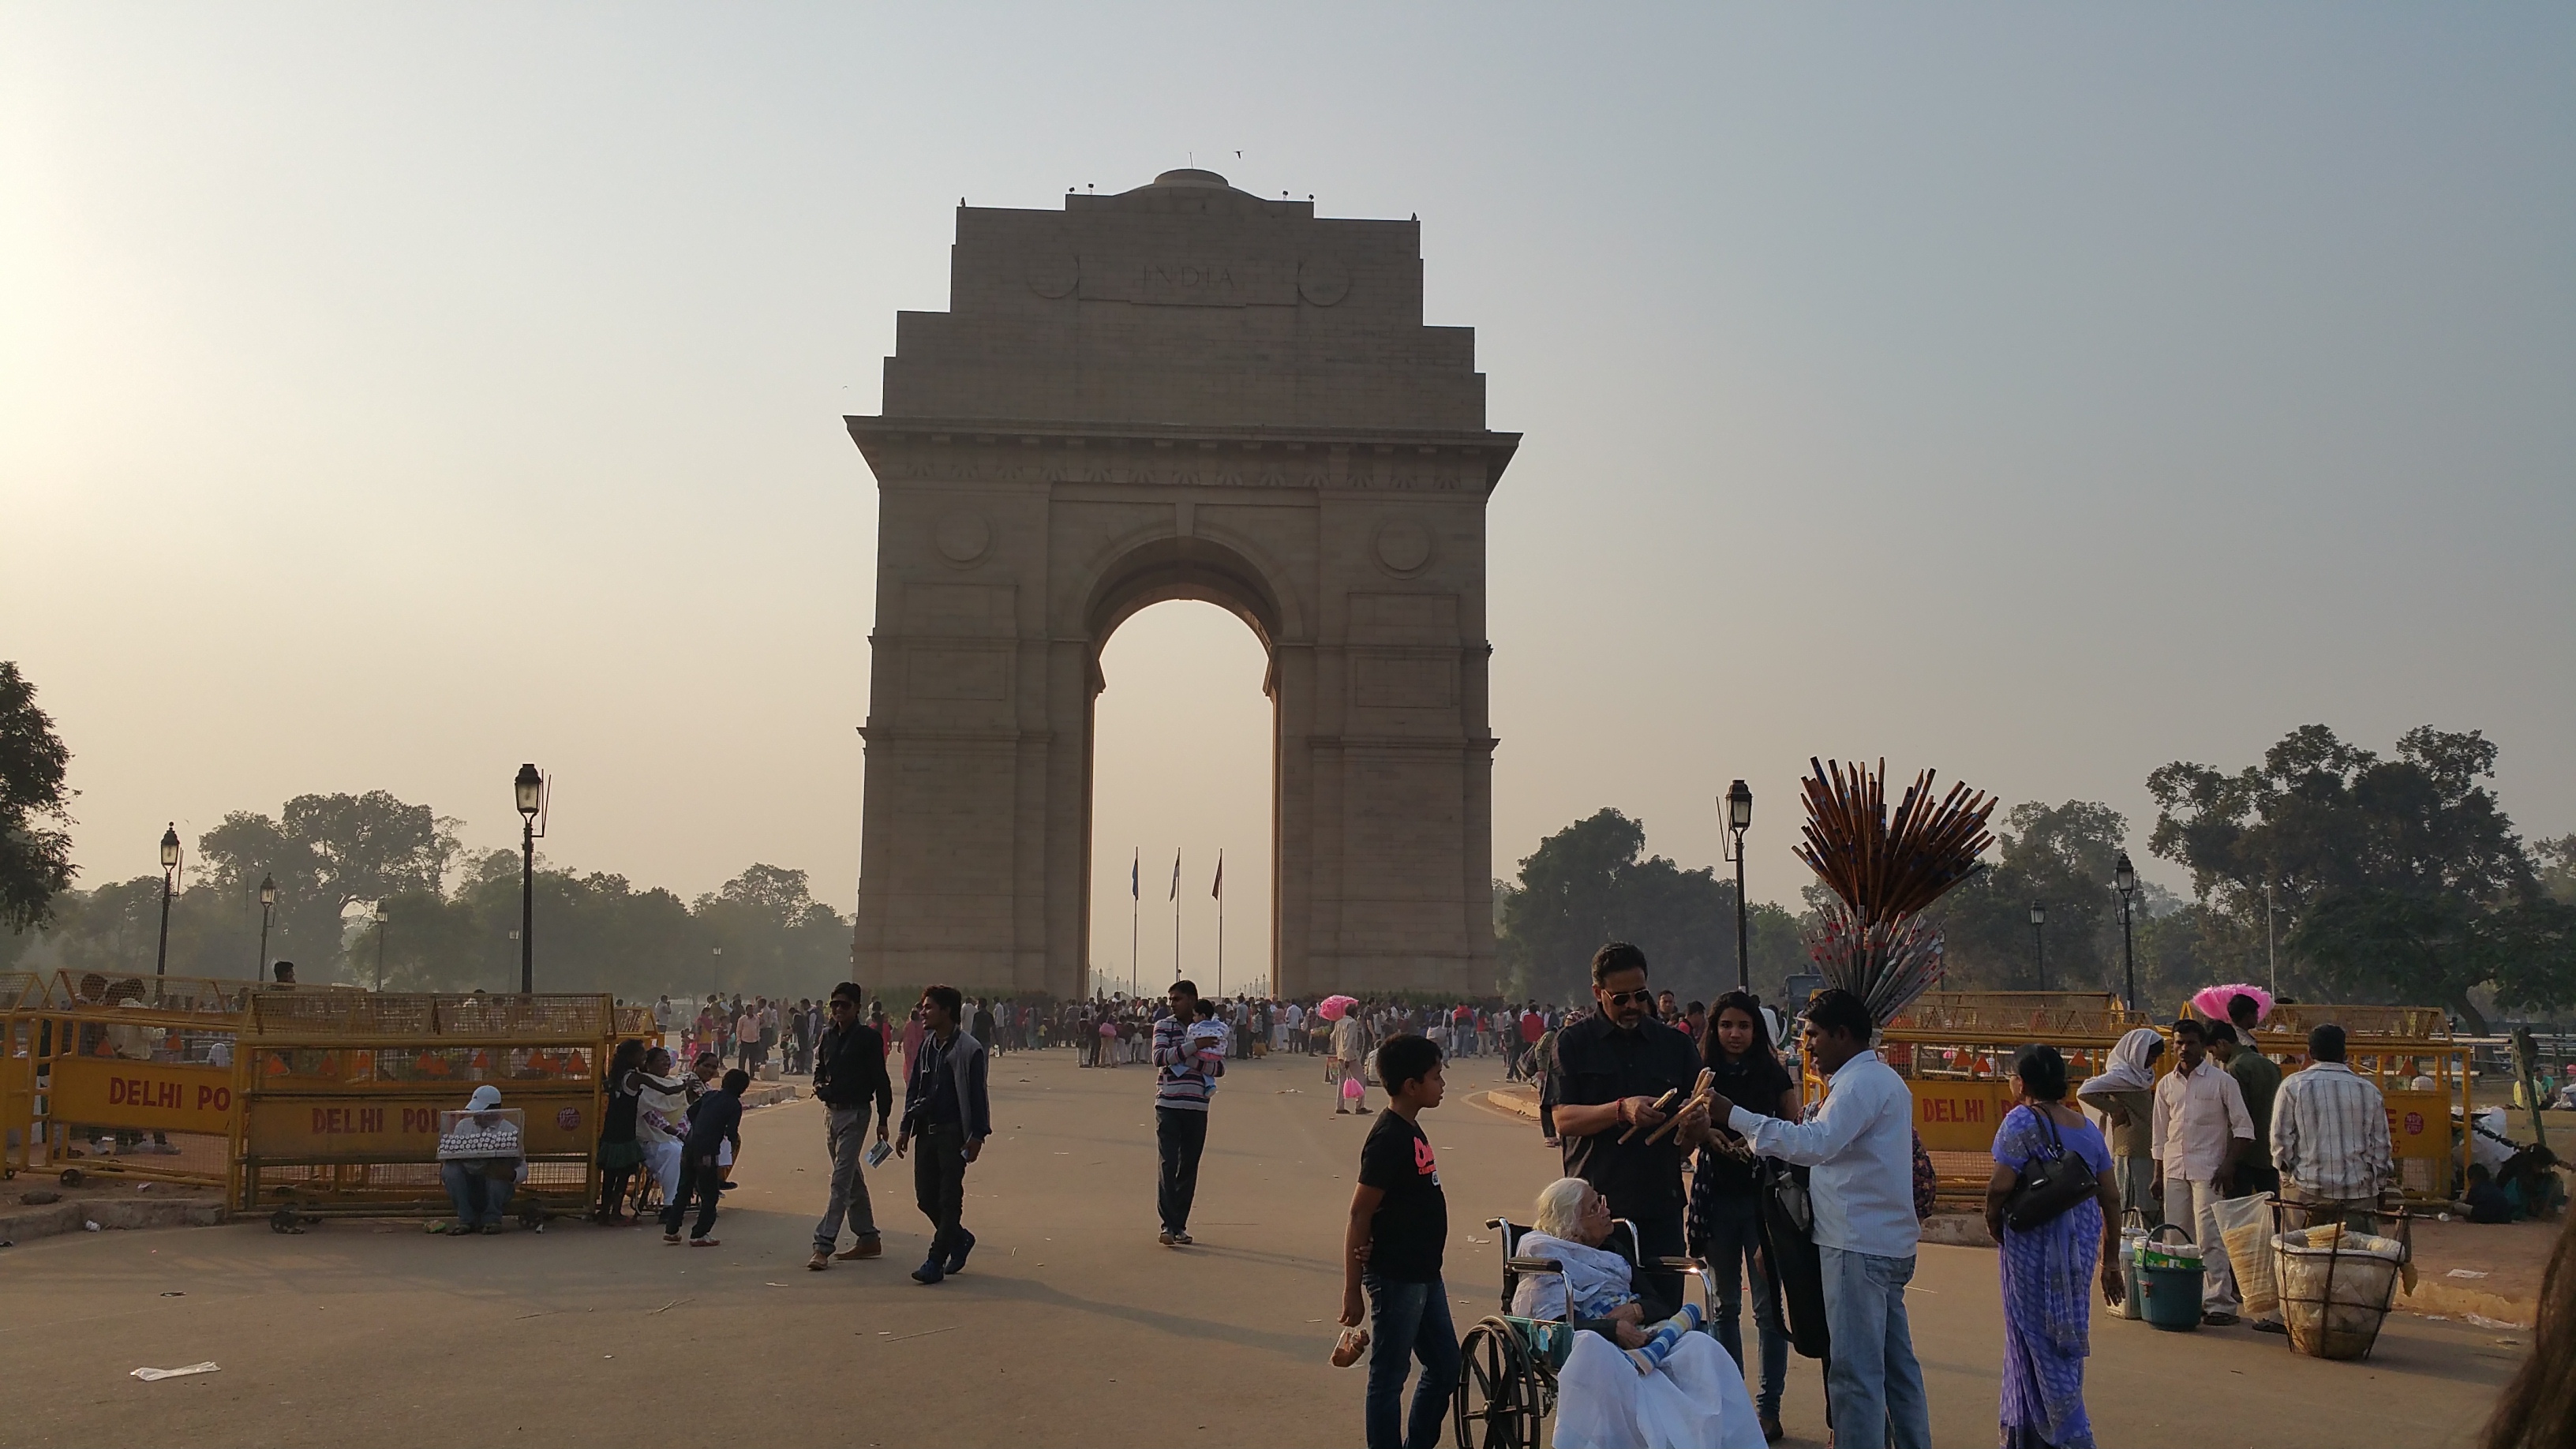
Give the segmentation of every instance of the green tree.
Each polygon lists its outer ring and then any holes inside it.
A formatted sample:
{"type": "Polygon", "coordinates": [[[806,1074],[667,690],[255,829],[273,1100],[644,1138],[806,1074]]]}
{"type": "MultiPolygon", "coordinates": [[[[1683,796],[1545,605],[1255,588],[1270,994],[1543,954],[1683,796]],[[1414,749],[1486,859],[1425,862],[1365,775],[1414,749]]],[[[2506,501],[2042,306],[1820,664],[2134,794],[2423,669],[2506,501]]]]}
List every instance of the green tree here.
{"type": "Polygon", "coordinates": [[[2028,990],[2040,987],[2038,951],[2029,917],[2034,901],[2045,906],[2046,984],[2053,990],[2093,991],[2122,989],[2117,902],[2111,879],[2128,831],[2126,819],[2104,803],[2071,801],[2052,807],[2033,801],[2013,807],[1999,836],[2000,861],[1955,889],[1928,913],[1944,933],[1951,989],[2028,990]]]}
{"type": "MultiPolygon", "coordinates": [[[[1521,864],[1517,883],[1505,887],[1498,943],[1502,989],[1506,995],[1569,1003],[1588,999],[1590,957],[1605,941],[1627,940],[1646,952],[1655,984],[1685,999],[1708,1000],[1736,983],[1735,885],[1707,868],[1686,871],[1667,858],[1646,854],[1644,825],[1609,807],[1546,838],[1521,864]]],[[[1773,993],[1805,960],[1797,918],[1776,905],[1757,904],[1747,912],[1751,976],[1758,989],[1773,993]]]]}
{"type": "Polygon", "coordinates": [[[15,937],[50,920],[52,897],[69,888],[73,878],[66,777],[70,753],[55,731],[50,717],[35,704],[35,690],[14,662],[0,661],[0,916],[15,937]]]}
{"type": "MultiPolygon", "coordinates": [[[[409,804],[381,789],[363,794],[300,795],[286,802],[279,818],[234,811],[199,838],[198,856],[210,886],[246,899],[264,876],[274,878],[280,891],[272,954],[303,959],[306,980],[329,979],[341,957],[348,932],[344,918],[352,906],[412,893],[442,893],[443,880],[459,854],[453,820],[438,817],[428,806],[409,804]]],[[[362,978],[372,982],[372,962],[362,978]]],[[[342,971],[340,979],[363,979],[342,971]]]]}
{"type": "Polygon", "coordinates": [[[2549,1005],[2576,993],[2576,983],[2556,946],[2564,937],[2534,861],[2484,780],[2493,776],[2497,747],[2477,732],[2449,733],[2422,726],[2402,736],[2392,759],[2346,744],[2323,725],[2292,730],[2255,765],[2232,774],[2181,761],[2158,769],[2148,781],[2161,811],[2150,845],[2158,855],[2191,868],[2208,938],[2262,941],[2267,887],[2278,911],[2290,987],[2368,1001],[2423,1001],[2445,1006],[2479,1031],[2486,1022],[2471,993],[2492,987],[2503,1004],[2549,1005]]]}

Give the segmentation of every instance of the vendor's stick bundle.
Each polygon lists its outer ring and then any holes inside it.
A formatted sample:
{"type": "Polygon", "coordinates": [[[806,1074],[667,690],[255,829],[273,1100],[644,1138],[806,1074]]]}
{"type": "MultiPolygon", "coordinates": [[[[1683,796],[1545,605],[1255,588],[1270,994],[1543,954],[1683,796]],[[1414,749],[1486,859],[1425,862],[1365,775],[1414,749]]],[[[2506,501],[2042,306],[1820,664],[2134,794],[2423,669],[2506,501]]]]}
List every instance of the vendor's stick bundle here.
{"type": "Polygon", "coordinates": [[[1657,1142],[1677,1129],[1682,1116],[1695,1107],[1711,1106],[1714,1080],[1714,1070],[1703,1068],[1698,1074],[1692,1093],[1668,1119],[1651,1133],[1646,1140],[1650,1144],[1657,1142]]]}
{"type": "Polygon", "coordinates": [[[1920,913],[1981,868],[1979,857],[1994,841],[1986,826],[1996,800],[1957,784],[1935,803],[1933,771],[1924,770],[1905,792],[1891,819],[1884,800],[1885,761],[1877,768],[1811,759],[1813,774],[1802,784],[1808,816],[1796,853],[1839,898],[1839,908],[1827,910],[1809,941],[1810,951],[1829,984],[1854,992],[1881,1022],[1938,982],[1944,969],[1941,936],[1918,920],[1920,913]]]}

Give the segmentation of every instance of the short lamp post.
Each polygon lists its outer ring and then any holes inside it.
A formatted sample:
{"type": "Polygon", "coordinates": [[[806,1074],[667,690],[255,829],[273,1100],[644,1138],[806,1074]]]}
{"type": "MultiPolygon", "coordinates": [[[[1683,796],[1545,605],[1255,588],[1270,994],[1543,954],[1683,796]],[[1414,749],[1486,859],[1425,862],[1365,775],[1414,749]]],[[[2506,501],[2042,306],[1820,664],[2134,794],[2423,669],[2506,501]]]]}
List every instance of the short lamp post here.
{"type": "Polygon", "coordinates": [[[161,911],[158,952],[156,959],[156,978],[166,974],[169,925],[176,870],[181,860],[181,842],[175,831],[175,822],[170,822],[160,842],[160,857],[165,874],[161,911]]]}
{"type": "Polygon", "coordinates": [[[2035,900],[2030,905],[2029,918],[2034,934],[2035,956],[2039,990],[2045,992],[2048,988],[2045,963],[2044,934],[2046,911],[2044,903],[2035,900]]]}
{"type": "Polygon", "coordinates": [[[2123,934],[2125,1005],[2133,1012],[2137,1009],[2132,922],[2133,899],[2137,888],[2137,877],[2130,858],[2124,850],[2117,857],[2114,873],[2114,886],[2120,900],[2120,918],[2123,934]]]}
{"type": "Polygon", "coordinates": [[[268,974],[267,943],[273,910],[277,900],[277,888],[272,875],[265,874],[258,890],[262,914],[258,962],[252,978],[257,981],[266,981],[268,974]]]}
{"type": "Polygon", "coordinates": [[[1733,781],[1729,791],[1723,799],[1725,828],[1721,849],[1736,867],[1736,899],[1739,990],[1750,993],[1749,964],[1749,920],[1745,889],[1744,837],[1752,822],[1753,796],[1746,781],[1740,778],[1733,781]]]}
{"type": "Polygon", "coordinates": [[[533,993],[533,842],[543,834],[539,821],[546,803],[546,781],[533,763],[522,763],[514,780],[515,805],[523,820],[523,902],[522,925],[518,934],[522,960],[521,995],[533,993]]]}
{"type": "Polygon", "coordinates": [[[386,939],[390,916],[385,903],[380,899],[374,906],[371,917],[378,937],[378,958],[375,985],[375,990],[380,994],[384,987],[386,939]]]}

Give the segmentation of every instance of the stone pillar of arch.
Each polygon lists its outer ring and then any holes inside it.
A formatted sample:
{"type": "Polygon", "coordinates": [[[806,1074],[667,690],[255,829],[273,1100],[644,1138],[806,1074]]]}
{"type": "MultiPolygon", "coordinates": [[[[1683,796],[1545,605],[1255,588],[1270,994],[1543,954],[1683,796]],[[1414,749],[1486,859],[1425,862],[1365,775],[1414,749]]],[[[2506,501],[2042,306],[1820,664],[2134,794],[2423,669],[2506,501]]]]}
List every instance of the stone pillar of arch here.
{"type": "Polygon", "coordinates": [[[899,313],[897,354],[886,361],[883,415],[846,421],[880,488],[880,515],[855,970],[871,989],[945,981],[963,988],[1081,995],[1089,978],[1093,722],[1102,648],[1122,620],[1156,601],[1202,599],[1235,613],[1264,644],[1275,724],[1272,979],[1279,994],[1493,990],[1484,507],[1519,438],[1486,430],[1471,329],[1423,326],[1418,223],[1316,218],[1311,203],[1253,198],[1212,173],[1180,170],[1118,196],[1067,195],[1063,211],[959,208],[948,313],[899,313]]]}

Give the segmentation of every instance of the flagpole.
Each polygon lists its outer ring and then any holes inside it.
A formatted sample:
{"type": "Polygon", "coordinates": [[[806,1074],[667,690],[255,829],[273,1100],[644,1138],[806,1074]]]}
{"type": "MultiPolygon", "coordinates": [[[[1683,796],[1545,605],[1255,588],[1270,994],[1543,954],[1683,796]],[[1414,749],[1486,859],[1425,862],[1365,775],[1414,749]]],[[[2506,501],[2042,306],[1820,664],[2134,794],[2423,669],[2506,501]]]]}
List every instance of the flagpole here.
{"type": "Polygon", "coordinates": [[[1176,848],[1176,854],[1172,889],[1170,893],[1174,910],[1173,922],[1174,938],[1174,965],[1173,980],[1178,981],[1181,977],[1180,936],[1181,929],[1180,908],[1178,898],[1178,887],[1182,866],[1182,851],[1176,848]]]}
{"type": "Polygon", "coordinates": [[[1224,997],[1223,984],[1223,972],[1224,918],[1222,888],[1222,849],[1220,849],[1214,884],[1212,891],[1216,898],[1217,916],[1216,971],[1217,993],[1220,998],[1224,997]]]}
{"type": "Polygon", "coordinates": [[[1138,985],[1138,946],[1140,939],[1140,920],[1141,902],[1139,873],[1141,868],[1141,848],[1136,848],[1131,864],[1131,951],[1130,996],[1135,996],[1138,985]]]}

